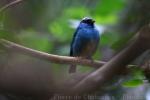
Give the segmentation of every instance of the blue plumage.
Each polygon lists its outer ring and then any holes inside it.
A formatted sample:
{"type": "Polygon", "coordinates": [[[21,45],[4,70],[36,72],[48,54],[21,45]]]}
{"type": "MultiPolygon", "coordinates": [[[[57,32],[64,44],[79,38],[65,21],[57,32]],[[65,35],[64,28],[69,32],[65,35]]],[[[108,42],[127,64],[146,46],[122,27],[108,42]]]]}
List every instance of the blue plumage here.
{"type": "MultiPolygon", "coordinates": [[[[71,45],[70,52],[70,56],[79,57],[90,59],[91,59],[92,56],[95,52],[97,48],[99,41],[100,38],[98,30],[95,28],[94,23],[95,21],[93,19],[86,17],[87,18],[83,18],[75,32],[73,38],[71,45]]],[[[76,70],[76,65],[71,65],[69,71],[71,73],[75,72],[76,70]]]]}

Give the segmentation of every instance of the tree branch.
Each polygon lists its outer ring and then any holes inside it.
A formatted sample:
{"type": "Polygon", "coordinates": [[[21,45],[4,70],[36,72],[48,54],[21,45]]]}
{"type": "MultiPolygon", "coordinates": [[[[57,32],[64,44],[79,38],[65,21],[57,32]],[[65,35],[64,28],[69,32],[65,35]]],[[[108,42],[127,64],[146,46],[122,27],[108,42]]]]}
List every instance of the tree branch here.
{"type": "MultiPolygon", "coordinates": [[[[98,60],[93,61],[86,59],[82,59],[74,57],[64,56],[62,56],[50,54],[36,50],[29,48],[23,46],[9,41],[4,39],[0,39],[0,43],[7,49],[11,51],[17,52],[20,53],[29,55],[34,57],[39,58],[43,60],[47,60],[53,62],[53,63],[66,64],[74,64],[83,65],[95,68],[97,69],[98,68],[105,64],[107,62],[101,61],[96,61],[98,60]]],[[[131,67],[136,65],[128,65],[128,67],[131,67]]]]}
{"type": "Polygon", "coordinates": [[[42,60],[46,60],[50,61],[54,63],[65,64],[76,64],[81,65],[92,66],[93,68],[97,68],[103,65],[105,62],[101,61],[93,61],[86,59],[82,59],[74,57],[62,56],[55,55],[46,53],[39,51],[28,48],[17,44],[3,39],[0,40],[1,43],[5,48],[10,50],[13,51],[29,55],[37,58],[41,58],[42,60]]]}
{"type": "Polygon", "coordinates": [[[7,4],[1,8],[0,9],[0,13],[1,13],[6,9],[12,6],[21,2],[22,1],[24,0],[16,0],[12,2],[11,2],[8,4],[7,4]]]}

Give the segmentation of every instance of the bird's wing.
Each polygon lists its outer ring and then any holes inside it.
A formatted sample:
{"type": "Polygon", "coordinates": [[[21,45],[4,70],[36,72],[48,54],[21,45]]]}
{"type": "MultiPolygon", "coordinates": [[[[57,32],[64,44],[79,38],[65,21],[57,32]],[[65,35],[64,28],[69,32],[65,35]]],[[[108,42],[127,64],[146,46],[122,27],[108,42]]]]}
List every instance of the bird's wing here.
{"type": "Polygon", "coordinates": [[[78,27],[75,32],[73,36],[73,37],[70,48],[70,56],[73,56],[73,47],[72,47],[76,36],[78,32],[79,27],[78,27]]]}

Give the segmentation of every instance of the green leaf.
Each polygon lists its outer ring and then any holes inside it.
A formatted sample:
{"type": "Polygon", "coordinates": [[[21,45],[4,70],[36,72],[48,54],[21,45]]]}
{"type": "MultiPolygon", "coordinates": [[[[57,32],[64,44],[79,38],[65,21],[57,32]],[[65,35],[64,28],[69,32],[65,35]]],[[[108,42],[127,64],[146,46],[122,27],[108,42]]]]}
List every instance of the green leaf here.
{"type": "Polygon", "coordinates": [[[145,76],[143,72],[139,67],[135,66],[132,68],[130,68],[132,77],[135,79],[144,79],[145,77],[145,76]]]}
{"type": "Polygon", "coordinates": [[[145,78],[143,71],[138,67],[137,66],[134,66],[130,67],[130,69],[131,73],[130,71],[131,75],[130,73],[130,80],[125,81],[122,85],[125,87],[136,87],[143,84],[143,81],[145,78]]]}
{"type": "Polygon", "coordinates": [[[139,86],[143,84],[143,80],[139,79],[135,79],[127,81],[122,84],[124,87],[135,87],[139,86]]]}

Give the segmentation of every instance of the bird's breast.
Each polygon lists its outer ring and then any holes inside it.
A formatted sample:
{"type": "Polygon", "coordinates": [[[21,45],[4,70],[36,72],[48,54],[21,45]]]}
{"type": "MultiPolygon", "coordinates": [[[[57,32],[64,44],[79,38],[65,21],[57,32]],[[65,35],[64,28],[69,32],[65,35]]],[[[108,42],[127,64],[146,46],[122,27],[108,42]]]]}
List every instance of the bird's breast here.
{"type": "Polygon", "coordinates": [[[91,39],[89,40],[93,39],[96,40],[94,39],[99,39],[99,32],[93,28],[82,28],[84,29],[80,30],[78,36],[79,34],[79,37],[87,39],[91,39]]]}
{"type": "Polygon", "coordinates": [[[88,41],[88,43],[84,45],[83,46],[82,51],[81,49],[80,56],[81,56],[85,58],[90,58],[94,53],[96,49],[97,43],[96,43],[93,41],[88,41]]]}

